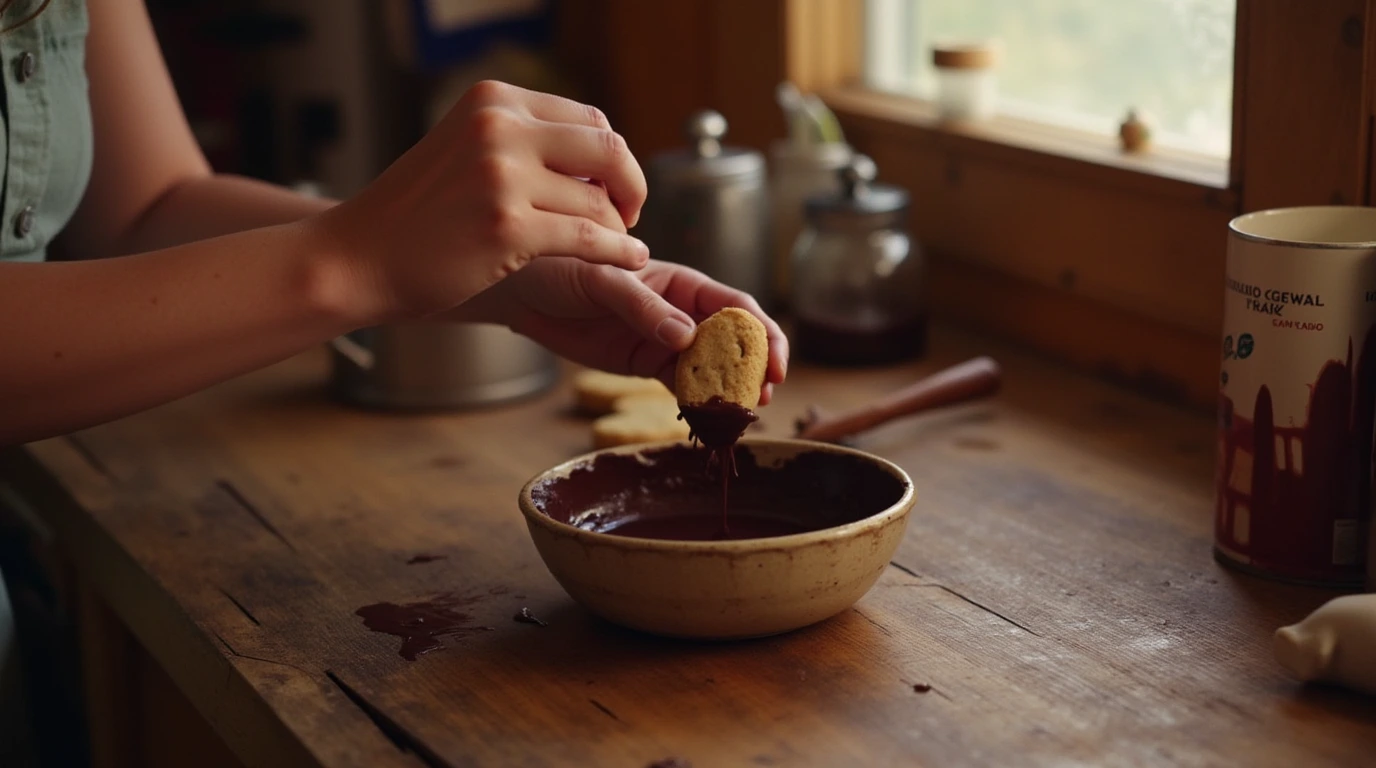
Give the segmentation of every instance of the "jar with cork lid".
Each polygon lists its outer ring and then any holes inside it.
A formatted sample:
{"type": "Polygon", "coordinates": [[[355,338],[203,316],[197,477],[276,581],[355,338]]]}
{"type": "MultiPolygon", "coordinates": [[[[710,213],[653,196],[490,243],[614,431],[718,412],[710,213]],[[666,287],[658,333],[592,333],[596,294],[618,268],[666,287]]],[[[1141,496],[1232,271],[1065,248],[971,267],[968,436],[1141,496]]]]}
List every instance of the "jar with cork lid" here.
{"type": "Polygon", "coordinates": [[[841,192],[809,199],[805,211],[805,226],[796,243],[793,255],[791,302],[795,322],[790,340],[799,358],[824,365],[845,366],[879,365],[919,357],[925,353],[927,342],[927,315],[924,291],[924,265],[921,250],[906,231],[910,196],[900,188],[876,183],[877,167],[868,157],[856,154],[839,173],[841,192]]]}
{"type": "Polygon", "coordinates": [[[995,113],[997,96],[995,69],[997,57],[993,43],[945,44],[934,46],[932,56],[936,73],[938,114],[943,121],[973,121],[987,119],[995,113]]]}

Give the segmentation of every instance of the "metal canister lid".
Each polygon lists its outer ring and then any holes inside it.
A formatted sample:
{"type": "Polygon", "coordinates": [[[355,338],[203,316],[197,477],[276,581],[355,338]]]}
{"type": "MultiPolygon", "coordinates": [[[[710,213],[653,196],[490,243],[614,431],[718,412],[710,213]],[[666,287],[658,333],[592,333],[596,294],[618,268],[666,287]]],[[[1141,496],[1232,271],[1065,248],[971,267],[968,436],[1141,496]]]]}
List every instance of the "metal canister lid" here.
{"type": "Polygon", "coordinates": [[[807,218],[818,225],[834,224],[878,228],[897,225],[902,222],[909,206],[909,194],[904,190],[894,186],[875,183],[878,168],[868,156],[857,154],[838,172],[842,188],[840,193],[809,198],[805,206],[807,218]]]}
{"type": "Polygon", "coordinates": [[[721,142],[727,131],[727,122],[720,113],[709,110],[694,114],[686,123],[685,132],[691,143],[688,148],[663,153],[655,158],[652,165],[656,177],[663,182],[710,183],[734,179],[744,176],[763,175],[765,159],[759,151],[725,146],[721,142]]]}

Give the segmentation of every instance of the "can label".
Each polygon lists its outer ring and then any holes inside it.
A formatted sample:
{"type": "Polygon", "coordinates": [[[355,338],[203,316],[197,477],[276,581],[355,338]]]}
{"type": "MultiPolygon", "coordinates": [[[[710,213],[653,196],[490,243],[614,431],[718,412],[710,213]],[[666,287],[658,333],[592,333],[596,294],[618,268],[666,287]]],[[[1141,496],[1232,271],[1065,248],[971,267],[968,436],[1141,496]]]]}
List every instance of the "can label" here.
{"type": "Polygon", "coordinates": [[[1376,259],[1364,252],[1255,243],[1230,237],[1225,298],[1220,387],[1215,541],[1217,551],[1225,558],[1277,577],[1322,583],[1361,584],[1365,578],[1366,532],[1370,511],[1373,419],[1373,397],[1376,393],[1376,259]]]}

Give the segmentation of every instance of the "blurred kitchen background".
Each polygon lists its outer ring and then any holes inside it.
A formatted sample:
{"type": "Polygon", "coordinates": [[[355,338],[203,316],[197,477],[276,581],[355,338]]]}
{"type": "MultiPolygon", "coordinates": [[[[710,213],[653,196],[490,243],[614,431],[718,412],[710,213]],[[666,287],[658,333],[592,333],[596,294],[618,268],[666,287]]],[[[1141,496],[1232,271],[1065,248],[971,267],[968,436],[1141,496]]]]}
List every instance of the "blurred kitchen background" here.
{"type": "MultiPolygon", "coordinates": [[[[928,316],[988,330],[1176,401],[1212,402],[1219,303],[1215,287],[1227,217],[1257,205],[1355,199],[1366,189],[1347,172],[1315,175],[1291,153],[1266,149],[1316,124],[1290,107],[1294,90],[1317,94],[1303,77],[1270,79],[1266,57],[1245,58],[1237,31],[1249,17],[1231,0],[710,0],[147,0],[184,106],[215,168],[343,197],[356,192],[424,133],[471,84],[490,77],[602,107],[648,172],[651,196],[637,233],[658,258],[686,263],[754,295],[785,321],[799,362],[847,365],[886,363],[923,355],[928,316]],[[1187,337],[1188,355],[1159,344],[1124,344],[1101,329],[1144,323],[1187,337]],[[1234,85],[1254,69],[1255,98],[1234,101],[1234,85]],[[1254,135],[1246,176],[1237,137],[1254,135]],[[1123,239],[1112,260],[1103,257],[1103,242],[1123,239]],[[1096,321],[1069,320],[1071,309],[1096,321]]],[[[389,330],[337,339],[335,359],[346,395],[377,405],[469,405],[534,393],[553,381],[553,362],[529,344],[489,330],[389,330]]],[[[1335,86],[1322,108],[1346,115],[1362,98],[1335,86]]],[[[1281,45],[1292,59],[1281,75],[1310,59],[1307,36],[1281,45]]],[[[1331,49],[1330,28],[1317,26],[1312,50],[1331,49]]],[[[1258,38],[1286,24],[1258,15],[1258,38]]],[[[1355,120],[1323,130],[1365,131],[1368,124],[1355,120]]],[[[1362,38],[1345,24],[1342,41],[1362,38]]]]}
{"type": "Polygon", "coordinates": [[[710,38],[719,34],[751,34],[751,24],[772,22],[748,3],[730,16],[741,25],[730,29],[703,29],[716,14],[702,12],[714,3],[652,3],[621,0],[148,0],[179,93],[196,132],[216,169],[290,184],[312,182],[329,194],[346,196],[358,190],[410,144],[472,83],[488,77],[586,100],[605,109],[639,155],[681,143],[681,124],[692,111],[710,106],[728,114],[732,140],[760,147],[785,127],[773,104],[773,89],[782,66],[780,48],[763,35],[749,62],[713,62],[710,38]],[[763,108],[732,110],[746,98],[763,108]],[[726,77],[737,87],[722,88],[726,77]]]}

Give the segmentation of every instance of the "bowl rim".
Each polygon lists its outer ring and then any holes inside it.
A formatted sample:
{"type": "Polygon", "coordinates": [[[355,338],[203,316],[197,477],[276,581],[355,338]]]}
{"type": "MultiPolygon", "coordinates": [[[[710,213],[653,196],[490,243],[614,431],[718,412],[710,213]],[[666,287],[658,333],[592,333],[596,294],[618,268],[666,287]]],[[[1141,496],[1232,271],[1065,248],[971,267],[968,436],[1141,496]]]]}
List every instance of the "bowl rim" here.
{"type": "Polygon", "coordinates": [[[662,441],[610,447],[589,452],[567,460],[532,477],[521,489],[517,502],[526,520],[559,534],[592,543],[614,546],[677,552],[695,552],[721,554],[736,554],[767,550],[792,549],[826,541],[855,537],[867,531],[884,527],[905,517],[915,504],[915,486],[908,473],[893,462],[863,450],[829,443],[791,438],[746,437],[739,440],[739,445],[781,445],[855,456],[870,461],[903,482],[904,491],[897,501],[882,510],[862,519],[836,526],[782,536],[721,541],[653,539],[590,531],[553,519],[536,508],[531,492],[537,483],[556,475],[567,474],[576,466],[589,462],[602,455],[633,454],[684,445],[683,441],[662,441]]]}

